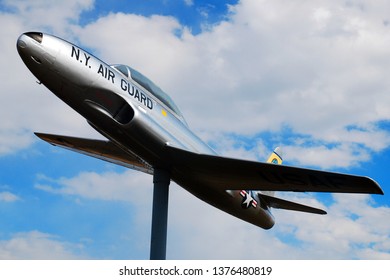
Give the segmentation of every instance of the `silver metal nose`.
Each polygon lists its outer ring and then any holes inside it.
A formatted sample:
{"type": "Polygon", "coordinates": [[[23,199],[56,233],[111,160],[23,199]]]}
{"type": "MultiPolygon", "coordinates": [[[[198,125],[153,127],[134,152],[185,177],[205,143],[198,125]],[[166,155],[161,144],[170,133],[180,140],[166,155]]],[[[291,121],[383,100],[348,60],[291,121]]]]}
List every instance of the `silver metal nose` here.
{"type": "Polygon", "coordinates": [[[27,46],[26,42],[21,38],[24,36],[20,36],[17,41],[17,48],[18,50],[23,49],[25,49],[27,46]]]}
{"type": "MultiPolygon", "coordinates": [[[[22,59],[28,67],[35,65],[39,65],[43,63],[44,53],[42,50],[42,44],[43,34],[39,32],[28,32],[21,34],[17,41],[17,50],[22,59]],[[33,62],[33,64],[30,63],[33,62]]],[[[48,59],[49,63],[51,61],[48,59]]]]}

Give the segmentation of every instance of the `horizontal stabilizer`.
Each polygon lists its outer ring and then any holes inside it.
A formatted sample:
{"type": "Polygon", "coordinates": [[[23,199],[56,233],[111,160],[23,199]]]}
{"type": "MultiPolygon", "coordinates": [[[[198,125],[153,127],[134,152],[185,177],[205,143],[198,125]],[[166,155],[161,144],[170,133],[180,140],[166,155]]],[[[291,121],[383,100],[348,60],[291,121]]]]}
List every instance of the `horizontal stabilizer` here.
{"type": "Polygon", "coordinates": [[[153,174],[153,169],[141,161],[135,156],[131,154],[126,152],[120,148],[110,141],[104,140],[87,139],[67,136],[56,135],[39,133],[35,133],[38,137],[47,142],[53,145],[68,149],[73,151],[93,157],[119,165],[129,168],[144,172],[149,174],[153,174]]]}
{"type": "Polygon", "coordinates": [[[300,204],[290,201],[285,200],[271,196],[265,195],[260,193],[259,194],[258,193],[260,200],[264,201],[269,207],[280,209],[297,211],[310,213],[317,214],[323,214],[321,215],[327,214],[327,212],[321,209],[316,208],[300,204]]]}

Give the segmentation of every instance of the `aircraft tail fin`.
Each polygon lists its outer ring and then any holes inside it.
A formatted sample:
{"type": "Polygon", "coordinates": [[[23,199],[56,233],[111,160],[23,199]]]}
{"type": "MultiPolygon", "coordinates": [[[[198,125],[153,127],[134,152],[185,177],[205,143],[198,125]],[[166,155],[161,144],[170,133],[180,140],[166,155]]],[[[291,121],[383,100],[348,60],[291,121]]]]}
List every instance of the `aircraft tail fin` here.
{"type": "Polygon", "coordinates": [[[268,159],[267,162],[268,163],[278,164],[282,164],[283,161],[282,156],[282,149],[280,147],[276,147],[273,152],[268,159]]]}
{"type": "MultiPolygon", "coordinates": [[[[280,147],[276,147],[272,153],[269,157],[266,163],[277,164],[281,165],[283,161],[282,156],[282,150],[280,147]]],[[[269,196],[274,196],[275,191],[264,191],[261,193],[263,193],[269,196]]]]}
{"type": "MultiPolygon", "coordinates": [[[[327,213],[323,210],[289,201],[274,197],[275,192],[271,191],[264,191],[258,194],[259,199],[264,202],[268,206],[274,208],[280,209],[297,211],[318,214],[325,214],[327,213]]],[[[268,158],[267,163],[278,164],[282,164],[283,161],[282,156],[282,150],[280,147],[276,147],[270,157],[268,158]]]]}
{"type": "Polygon", "coordinates": [[[327,212],[321,209],[316,208],[296,203],[291,201],[285,200],[271,196],[261,193],[258,194],[260,200],[268,206],[274,208],[288,210],[304,212],[309,213],[325,215],[327,212]]]}

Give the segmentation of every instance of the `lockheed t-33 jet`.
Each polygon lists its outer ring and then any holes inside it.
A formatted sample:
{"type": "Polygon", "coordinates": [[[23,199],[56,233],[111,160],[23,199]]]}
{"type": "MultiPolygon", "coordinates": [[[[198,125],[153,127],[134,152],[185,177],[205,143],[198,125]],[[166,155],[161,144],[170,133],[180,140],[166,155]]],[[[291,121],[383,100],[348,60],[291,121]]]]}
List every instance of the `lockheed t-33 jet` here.
{"type": "Polygon", "coordinates": [[[167,217],[169,185],[171,180],[202,200],[238,218],[265,229],[270,229],[276,223],[270,209],[275,208],[319,214],[327,214],[323,210],[274,197],[274,191],[295,192],[320,192],[384,194],[379,185],[370,178],[294,167],[282,165],[282,157],[280,148],[275,149],[268,161],[264,163],[220,156],[190,130],[181,112],[171,98],[149,79],[131,67],[121,64],[109,65],[76,45],[54,36],[37,32],[29,32],[21,35],[17,41],[17,49],[24,63],[40,82],[58,97],[86,119],[89,124],[108,140],[101,140],[37,133],[38,137],[52,144],[94,157],[153,175],[154,190],[153,199],[151,247],[150,254],[151,259],[164,259],[166,254],[167,217]]]}

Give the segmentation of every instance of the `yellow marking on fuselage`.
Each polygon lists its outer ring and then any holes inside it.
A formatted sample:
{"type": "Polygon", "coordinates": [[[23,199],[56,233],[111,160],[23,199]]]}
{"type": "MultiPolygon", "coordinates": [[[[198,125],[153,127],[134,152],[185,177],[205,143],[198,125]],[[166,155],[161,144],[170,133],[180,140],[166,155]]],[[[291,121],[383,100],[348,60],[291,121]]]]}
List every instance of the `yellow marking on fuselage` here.
{"type": "Polygon", "coordinates": [[[162,108],[161,112],[164,117],[168,116],[167,115],[167,112],[163,109],[162,108]]]}

